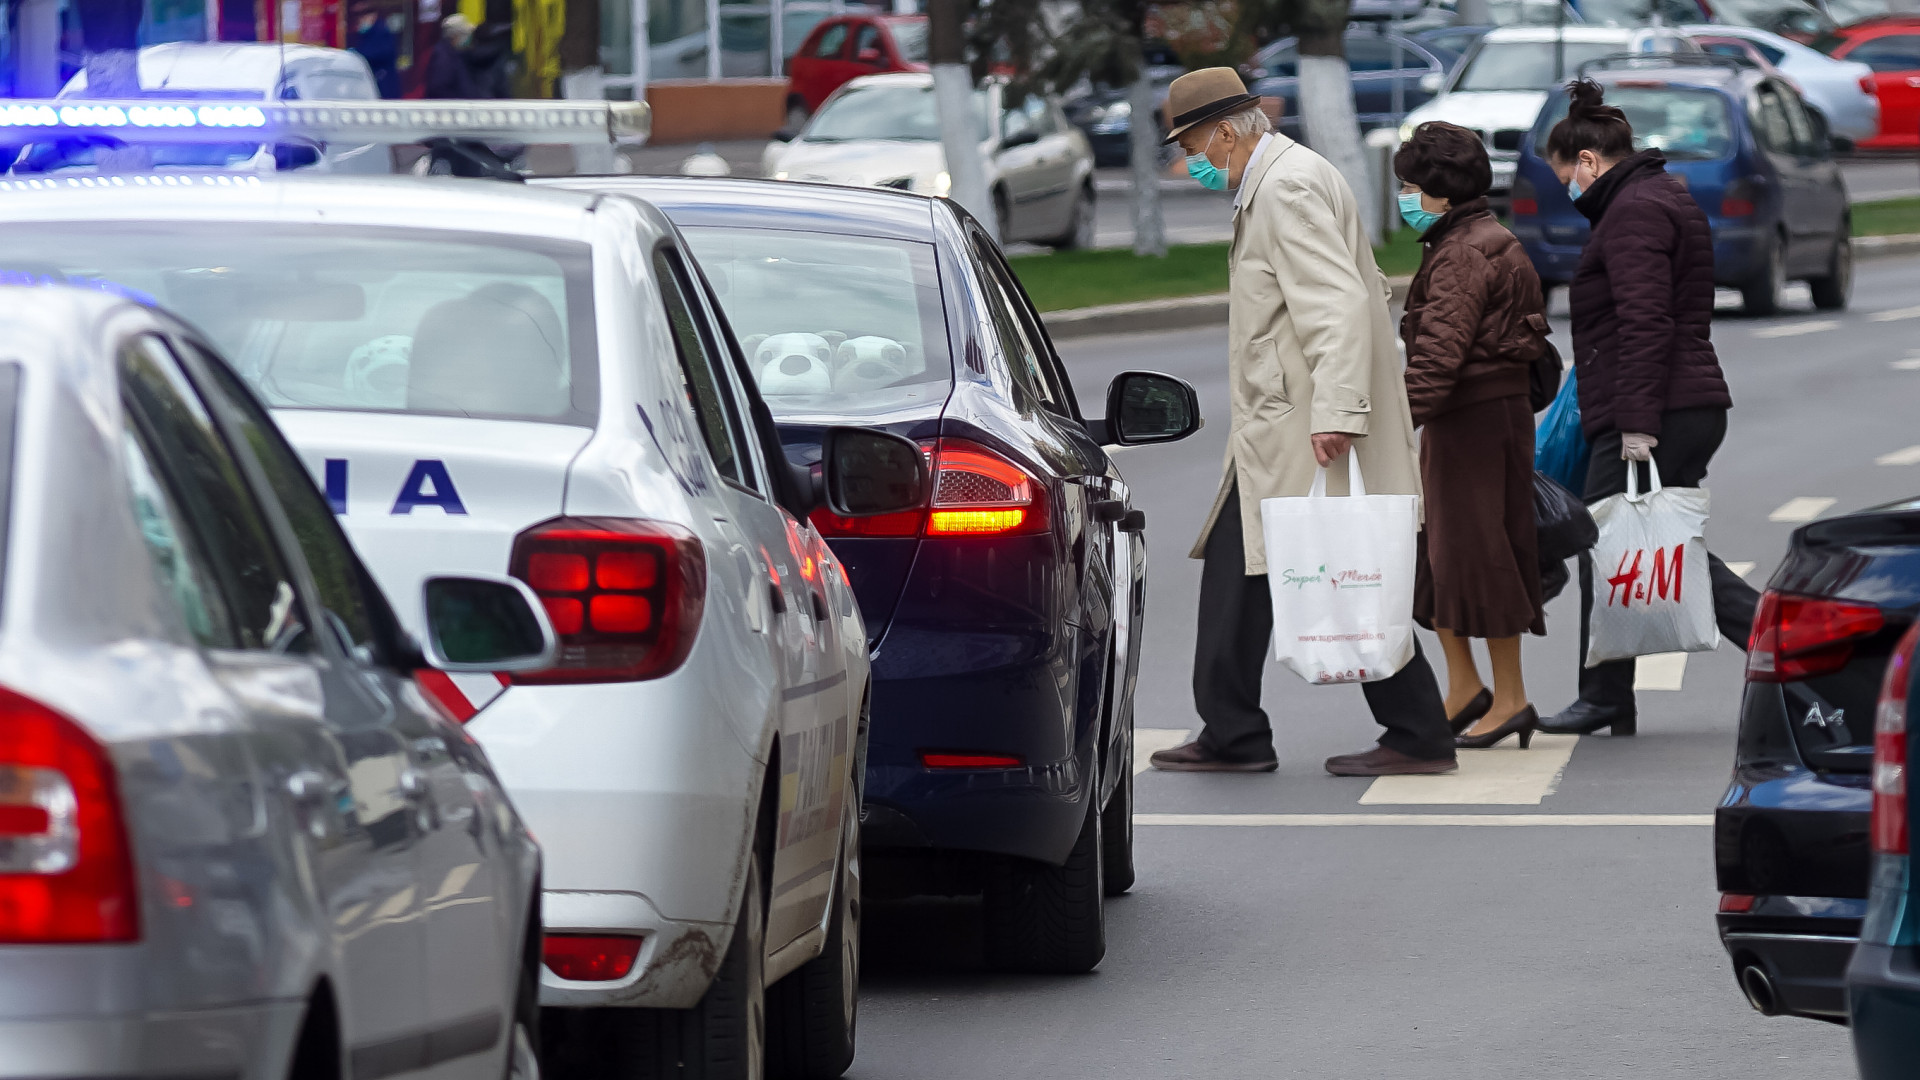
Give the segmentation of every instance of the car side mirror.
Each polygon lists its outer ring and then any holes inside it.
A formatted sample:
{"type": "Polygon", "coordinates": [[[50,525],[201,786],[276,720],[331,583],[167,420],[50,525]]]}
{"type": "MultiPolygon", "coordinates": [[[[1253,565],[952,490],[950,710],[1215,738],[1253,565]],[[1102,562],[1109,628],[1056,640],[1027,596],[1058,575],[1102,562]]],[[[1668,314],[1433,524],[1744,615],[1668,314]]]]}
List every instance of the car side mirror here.
{"type": "Polygon", "coordinates": [[[311,167],[317,164],[321,157],[321,148],[305,143],[277,143],[272,146],[276,171],[286,172],[311,167]]]}
{"type": "Polygon", "coordinates": [[[1425,93],[1432,94],[1439,94],[1444,87],[1446,77],[1440,72],[1430,71],[1420,77],[1418,84],[1420,90],[1425,93]]]}
{"type": "Polygon", "coordinates": [[[537,596],[528,585],[512,577],[476,576],[430,576],[423,585],[426,634],[425,656],[432,667],[451,672],[509,672],[541,670],[552,666],[557,656],[557,638],[537,596]]]}
{"type": "Polygon", "coordinates": [[[1000,150],[1005,151],[1039,142],[1039,134],[1031,129],[1018,132],[1004,137],[1001,143],[1000,150]]]}
{"type": "Polygon", "coordinates": [[[926,455],[916,443],[900,436],[867,428],[835,427],[823,432],[821,463],[816,467],[794,470],[807,496],[807,513],[823,506],[839,517],[860,518],[919,509],[927,502],[930,484],[926,455]]]}
{"type": "Polygon", "coordinates": [[[1107,396],[1107,416],[1104,420],[1088,422],[1090,433],[1103,445],[1129,446],[1177,441],[1197,432],[1203,424],[1196,392],[1190,384],[1179,378],[1154,372],[1130,371],[1118,375],[1110,385],[1107,396]]]}

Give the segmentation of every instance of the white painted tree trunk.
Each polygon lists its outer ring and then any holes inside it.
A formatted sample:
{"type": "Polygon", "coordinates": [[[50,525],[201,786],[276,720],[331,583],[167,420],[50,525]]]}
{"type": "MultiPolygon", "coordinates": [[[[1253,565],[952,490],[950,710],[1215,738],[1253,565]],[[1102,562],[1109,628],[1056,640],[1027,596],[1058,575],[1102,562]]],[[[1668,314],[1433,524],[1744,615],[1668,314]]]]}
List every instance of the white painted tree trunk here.
{"type": "Polygon", "coordinates": [[[1298,91],[1304,135],[1308,144],[1335,166],[1355,194],[1364,226],[1373,242],[1381,242],[1380,200],[1372,189],[1373,183],[1361,139],[1354,104],[1349,66],[1343,57],[1300,56],[1298,91]]]}
{"type": "Polygon", "coordinates": [[[942,145],[951,184],[949,196],[977,218],[992,236],[999,236],[1000,225],[987,187],[982,159],[979,123],[971,104],[974,88],[971,73],[965,64],[940,63],[932,66],[936,104],[940,123],[942,145]]]}
{"type": "Polygon", "coordinates": [[[1133,205],[1134,253],[1141,256],[1163,257],[1168,254],[1160,189],[1160,130],[1156,115],[1156,90],[1144,67],[1139,76],[1129,89],[1130,119],[1130,172],[1134,195],[1133,205]]]}

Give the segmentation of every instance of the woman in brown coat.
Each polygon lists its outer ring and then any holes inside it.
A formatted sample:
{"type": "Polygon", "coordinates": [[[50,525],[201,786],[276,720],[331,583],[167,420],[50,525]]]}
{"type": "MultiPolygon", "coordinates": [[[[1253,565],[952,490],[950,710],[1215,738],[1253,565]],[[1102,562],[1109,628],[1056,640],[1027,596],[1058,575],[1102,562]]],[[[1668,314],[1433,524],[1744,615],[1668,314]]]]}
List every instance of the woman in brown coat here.
{"type": "Polygon", "coordinates": [[[1488,747],[1515,733],[1525,748],[1539,719],[1521,680],[1520,633],[1545,634],[1532,502],[1534,422],[1528,399],[1530,363],[1545,348],[1548,329],[1538,276],[1516,239],[1492,216],[1485,197],[1492,175],[1480,135],[1449,123],[1422,123],[1394,157],[1403,218],[1422,232],[1423,262],[1410,287],[1401,332],[1407,355],[1406,381],[1413,422],[1423,428],[1420,455],[1425,512],[1416,577],[1415,618],[1439,636],[1449,668],[1446,707],[1461,747],[1488,747]],[[1489,693],[1474,664],[1472,638],[1487,639],[1494,686],[1489,693]]]}

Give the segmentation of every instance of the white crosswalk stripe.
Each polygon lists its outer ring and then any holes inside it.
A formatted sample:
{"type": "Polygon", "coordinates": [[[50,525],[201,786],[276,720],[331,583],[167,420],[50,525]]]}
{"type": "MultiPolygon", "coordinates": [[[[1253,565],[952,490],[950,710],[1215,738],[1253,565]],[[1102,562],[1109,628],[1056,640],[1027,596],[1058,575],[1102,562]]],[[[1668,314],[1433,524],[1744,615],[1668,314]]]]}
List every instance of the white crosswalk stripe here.
{"type": "Polygon", "coordinates": [[[1595,827],[1600,826],[1712,826],[1714,819],[1712,814],[1450,814],[1395,813],[1197,814],[1135,813],[1135,826],[1313,827],[1386,826],[1540,827],[1545,826],[1595,827]]]}
{"type": "Polygon", "coordinates": [[[1887,466],[1903,466],[1920,464],[1920,445],[1916,445],[1881,455],[1875,459],[1876,465],[1887,466]]]}
{"type": "Polygon", "coordinates": [[[1576,735],[1536,735],[1529,750],[1520,750],[1514,738],[1487,750],[1465,750],[1458,753],[1459,770],[1452,774],[1378,777],[1358,801],[1363,805],[1537,805],[1554,791],[1579,739],[1576,735]]]}
{"type": "Polygon", "coordinates": [[[1751,573],[1756,564],[1749,561],[1728,561],[1725,565],[1739,577],[1744,578],[1751,573]]]}
{"type": "Polygon", "coordinates": [[[1799,523],[1813,520],[1835,503],[1836,499],[1829,497],[1809,497],[1804,496],[1791,499],[1773,511],[1769,516],[1770,522],[1799,523]]]}
{"type": "Polygon", "coordinates": [[[1133,771],[1137,775],[1150,767],[1150,756],[1154,752],[1179,746],[1188,740],[1189,729],[1136,728],[1134,732],[1134,754],[1133,771]]]}
{"type": "Polygon", "coordinates": [[[1781,338],[1804,335],[1836,329],[1841,325],[1837,320],[1813,320],[1804,322],[1778,325],[1760,328],[1753,331],[1752,336],[1756,338],[1781,338]]]}
{"type": "Polygon", "coordinates": [[[1646,690],[1657,691],[1678,691],[1682,689],[1688,654],[1683,652],[1644,655],[1637,658],[1634,687],[1636,691],[1646,690]]]}
{"type": "Polygon", "coordinates": [[[1867,320],[1873,322],[1885,322],[1909,319],[1920,318],[1920,306],[1907,307],[1870,313],[1865,316],[1867,320]]]}

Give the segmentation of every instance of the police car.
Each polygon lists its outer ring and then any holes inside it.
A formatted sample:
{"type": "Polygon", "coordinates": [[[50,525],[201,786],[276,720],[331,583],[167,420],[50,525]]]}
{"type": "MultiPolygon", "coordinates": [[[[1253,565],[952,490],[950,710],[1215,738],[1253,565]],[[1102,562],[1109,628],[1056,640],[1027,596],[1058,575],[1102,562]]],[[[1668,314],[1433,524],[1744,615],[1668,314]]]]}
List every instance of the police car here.
{"type": "MultiPolygon", "coordinates": [[[[272,409],[377,579],[404,596],[432,573],[511,573],[539,594],[559,639],[559,663],[545,671],[435,679],[436,692],[482,746],[544,851],[544,1040],[551,1065],[588,1064],[639,1077],[676,1062],[682,1076],[838,1076],[852,1059],[859,937],[859,796],[870,675],[862,620],[843,567],[805,521],[818,505],[851,517],[899,512],[925,501],[927,467],[914,443],[857,427],[829,432],[819,467],[799,472],[784,461],[774,426],[708,285],[666,218],[638,199],[449,180],[116,175],[6,182],[0,209],[0,275],[117,288],[175,310],[207,334],[272,409]]],[[[464,118],[470,137],[566,142],[645,124],[618,104],[565,102],[539,106],[262,106],[261,128],[406,141],[405,125],[464,118]]]]}

